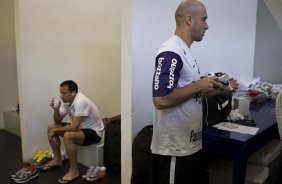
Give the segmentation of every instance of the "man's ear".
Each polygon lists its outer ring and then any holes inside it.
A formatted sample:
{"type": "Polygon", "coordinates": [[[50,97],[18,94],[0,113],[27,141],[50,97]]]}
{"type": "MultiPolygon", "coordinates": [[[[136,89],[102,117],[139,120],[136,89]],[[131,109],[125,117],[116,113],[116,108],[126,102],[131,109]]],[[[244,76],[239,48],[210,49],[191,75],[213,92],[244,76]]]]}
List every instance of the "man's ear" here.
{"type": "Polygon", "coordinates": [[[185,21],[187,25],[190,25],[192,20],[192,17],[190,15],[185,17],[185,21]]]}

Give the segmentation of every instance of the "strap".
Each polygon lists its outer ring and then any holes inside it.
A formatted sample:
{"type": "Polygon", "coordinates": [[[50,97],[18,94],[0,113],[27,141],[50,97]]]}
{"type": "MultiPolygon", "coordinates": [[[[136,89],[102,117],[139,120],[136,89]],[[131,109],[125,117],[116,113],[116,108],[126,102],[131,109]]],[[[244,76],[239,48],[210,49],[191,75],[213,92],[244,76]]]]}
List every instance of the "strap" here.
{"type": "Polygon", "coordinates": [[[170,171],[170,184],[174,184],[175,178],[175,172],[176,158],[175,156],[171,156],[171,160],[170,171]]]}

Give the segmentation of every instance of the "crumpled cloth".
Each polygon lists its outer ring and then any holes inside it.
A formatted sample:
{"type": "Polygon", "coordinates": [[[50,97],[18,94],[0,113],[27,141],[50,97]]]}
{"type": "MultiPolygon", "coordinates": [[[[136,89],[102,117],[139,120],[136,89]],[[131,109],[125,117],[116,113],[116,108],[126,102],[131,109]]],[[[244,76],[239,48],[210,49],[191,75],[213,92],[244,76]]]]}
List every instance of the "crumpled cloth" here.
{"type": "Polygon", "coordinates": [[[234,109],[236,110],[231,110],[231,111],[227,118],[228,121],[233,121],[244,120],[244,116],[241,114],[239,109],[234,109]]]}

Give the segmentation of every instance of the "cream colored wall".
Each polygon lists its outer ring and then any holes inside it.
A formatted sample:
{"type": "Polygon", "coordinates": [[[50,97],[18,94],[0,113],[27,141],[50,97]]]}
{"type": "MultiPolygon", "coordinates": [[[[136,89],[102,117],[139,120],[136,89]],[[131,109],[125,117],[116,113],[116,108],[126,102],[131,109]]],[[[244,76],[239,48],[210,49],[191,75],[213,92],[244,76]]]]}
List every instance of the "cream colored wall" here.
{"type": "Polygon", "coordinates": [[[132,125],[132,100],[133,102],[132,95],[132,41],[133,43],[132,36],[132,0],[122,0],[122,47],[121,51],[122,55],[121,60],[122,58],[121,67],[122,72],[121,81],[121,87],[122,92],[121,101],[122,106],[121,110],[122,114],[121,133],[121,183],[126,184],[130,183],[132,167],[132,125]]]}
{"type": "Polygon", "coordinates": [[[107,117],[120,114],[120,81],[121,17],[121,5],[120,1],[114,0],[92,1],[94,0],[55,0],[41,1],[27,0],[23,1],[19,0],[15,0],[17,53],[18,65],[19,94],[21,105],[21,119],[23,158],[25,159],[29,158],[39,149],[45,149],[49,148],[46,137],[46,130],[49,123],[52,122],[52,112],[49,106],[49,102],[52,97],[59,97],[59,84],[66,79],[72,79],[78,83],[79,90],[92,99],[99,109],[102,116],[107,117]]]}
{"type": "Polygon", "coordinates": [[[18,101],[17,75],[16,66],[15,32],[14,29],[14,16],[13,1],[9,0],[1,0],[0,3],[0,84],[1,88],[0,97],[0,129],[4,129],[3,116],[3,112],[11,109],[12,108],[17,107],[18,101]]]}

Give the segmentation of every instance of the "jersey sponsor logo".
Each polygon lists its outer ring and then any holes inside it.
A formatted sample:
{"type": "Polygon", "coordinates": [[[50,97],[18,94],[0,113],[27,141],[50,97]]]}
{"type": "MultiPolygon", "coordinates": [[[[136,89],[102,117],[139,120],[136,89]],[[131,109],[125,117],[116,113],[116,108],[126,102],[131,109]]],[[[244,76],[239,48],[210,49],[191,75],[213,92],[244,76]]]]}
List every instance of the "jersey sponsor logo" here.
{"type": "Polygon", "coordinates": [[[198,140],[202,139],[202,131],[195,132],[193,129],[190,134],[190,142],[196,142],[198,140]]]}
{"type": "MultiPolygon", "coordinates": [[[[197,92],[199,93],[195,93],[192,97],[193,100],[194,98],[194,101],[199,103],[200,105],[202,102],[202,96],[201,92],[197,92]]],[[[195,82],[194,80],[193,83],[195,82]]]]}
{"type": "Polygon", "coordinates": [[[173,91],[173,89],[177,87],[180,76],[180,72],[183,66],[182,60],[178,54],[170,51],[166,51],[161,53],[156,57],[155,62],[155,70],[152,83],[153,97],[161,96],[165,96],[169,94],[173,91]]]}
{"type": "Polygon", "coordinates": [[[161,73],[162,61],[165,59],[163,58],[159,58],[158,61],[158,66],[157,67],[155,76],[154,81],[154,90],[158,90],[159,88],[159,81],[160,83],[159,78],[161,73]]]}
{"type": "Polygon", "coordinates": [[[169,86],[168,84],[167,88],[172,89],[174,86],[174,71],[176,67],[177,61],[176,59],[172,59],[171,62],[170,70],[168,71],[170,71],[169,80],[169,86]]]}
{"type": "Polygon", "coordinates": [[[194,99],[194,101],[199,103],[200,105],[202,102],[202,96],[200,92],[195,94],[192,96],[192,99],[194,99]]]}

